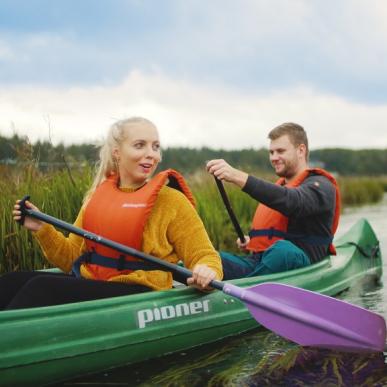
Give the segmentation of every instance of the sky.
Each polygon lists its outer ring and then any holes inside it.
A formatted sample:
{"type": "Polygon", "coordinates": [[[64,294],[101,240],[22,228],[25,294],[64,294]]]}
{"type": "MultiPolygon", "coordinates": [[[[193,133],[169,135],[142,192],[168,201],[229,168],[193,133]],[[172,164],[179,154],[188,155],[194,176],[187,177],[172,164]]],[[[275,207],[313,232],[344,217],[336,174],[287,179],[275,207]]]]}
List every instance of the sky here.
{"type": "Polygon", "coordinates": [[[109,0],[0,0],[0,135],[28,135],[31,141],[50,139],[54,143],[99,143],[104,137],[110,125],[119,119],[134,116],[143,116],[153,121],[159,130],[163,146],[209,147],[227,149],[259,148],[268,146],[267,132],[283,122],[295,122],[303,126],[308,134],[311,149],[334,147],[358,149],[365,148],[387,148],[387,0],[377,0],[109,0]]]}

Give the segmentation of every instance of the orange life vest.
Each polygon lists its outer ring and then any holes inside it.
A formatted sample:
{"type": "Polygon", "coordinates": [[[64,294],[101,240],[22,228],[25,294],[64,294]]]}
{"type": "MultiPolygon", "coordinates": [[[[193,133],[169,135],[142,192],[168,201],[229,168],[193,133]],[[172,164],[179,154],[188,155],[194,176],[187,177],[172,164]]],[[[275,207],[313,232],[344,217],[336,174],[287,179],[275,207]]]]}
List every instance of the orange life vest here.
{"type": "MultiPolygon", "coordinates": [[[[329,245],[329,251],[332,255],[337,253],[332,243],[333,237],[337,229],[340,213],[340,195],[337,183],[334,177],[325,170],[318,168],[311,168],[305,170],[289,183],[285,187],[293,188],[298,186],[312,173],[324,176],[330,180],[335,187],[336,199],[334,219],[332,224],[330,237],[311,235],[293,235],[287,233],[289,219],[281,213],[262,204],[259,204],[255,213],[252,224],[252,228],[249,234],[251,239],[246,249],[256,252],[264,251],[277,241],[283,239],[301,240],[305,243],[324,245],[329,245]]],[[[279,185],[284,185],[285,179],[281,178],[275,183],[279,185]]]]}
{"type": "MultiPolygon", "coordinates": [[[[169,169],[159,173],[141,188],[133,192],[125,192],[120,190],[117,185],[117,175],[111,176],[99,185],[88,202],[83,215],[83,228],[105,238],[141,251],[144,227],[156,200],[159,192],[168,180],[168,185],[183,192],[195,207],[194,198],[183,177],[176,170],[169,169]]],[[[76,261],[77,270],[73,270],[75,274],[79,275],[80,264],[86,265],[88,271],[92,274],[94,279],[107,280],[115,276],[128,274],[138,269],[149,270],[155,270],[155,267],[131,256],[126,256],[115,250],[90,240],[86,240],[87,252],[76,261]]]]}

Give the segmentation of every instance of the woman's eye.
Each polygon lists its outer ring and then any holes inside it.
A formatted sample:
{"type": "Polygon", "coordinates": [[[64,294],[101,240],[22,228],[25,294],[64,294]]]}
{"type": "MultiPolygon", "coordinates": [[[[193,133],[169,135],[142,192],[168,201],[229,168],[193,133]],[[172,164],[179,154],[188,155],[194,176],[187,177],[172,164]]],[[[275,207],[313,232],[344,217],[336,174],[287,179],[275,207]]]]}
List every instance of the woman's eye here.
{"type": "Polygon", "coordinates": [[[141,149],[143,147],[143,143],[135,143],[134,146],[136,149],[141,149]]]}
{"type": "Polygon", "coordinates": [[[154,144],[153,146],[153,150],[156,151],[160,150],[160,144],[154,144]]]}

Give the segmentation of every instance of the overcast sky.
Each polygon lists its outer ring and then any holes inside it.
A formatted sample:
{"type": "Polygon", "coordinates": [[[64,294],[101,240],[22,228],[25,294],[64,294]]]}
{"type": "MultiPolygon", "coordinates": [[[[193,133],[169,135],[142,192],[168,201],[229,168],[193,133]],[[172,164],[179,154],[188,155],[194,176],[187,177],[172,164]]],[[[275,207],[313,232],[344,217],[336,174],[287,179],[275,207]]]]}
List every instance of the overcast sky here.
{"type": "Polygon", "coordinates": [[[143,116],[153,121],[159,128],[163,145],[235,149],[268,146],[267,132],[276,125],[291,121],[301,124],[307,130],[311,147],[387,148],[387,1],[382,0],[153,0],[0,0],[0,135],[27,134],[32,141],[50,137],[54,143],[95,142],[102,139],[109,125],[117,119],[133,116],[143,116]]]}

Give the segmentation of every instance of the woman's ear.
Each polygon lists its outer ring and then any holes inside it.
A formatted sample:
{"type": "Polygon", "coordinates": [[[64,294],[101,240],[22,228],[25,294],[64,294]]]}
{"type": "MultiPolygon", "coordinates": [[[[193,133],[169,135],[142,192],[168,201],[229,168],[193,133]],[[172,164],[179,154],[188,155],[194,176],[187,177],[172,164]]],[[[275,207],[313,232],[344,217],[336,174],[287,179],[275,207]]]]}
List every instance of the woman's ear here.
{"type": "Polygon", "coordinates": [[[120,153],[118,147],[114,147],[112,151],[112,156],[115,161],[119,161],[120,157],[120,153]]]}

